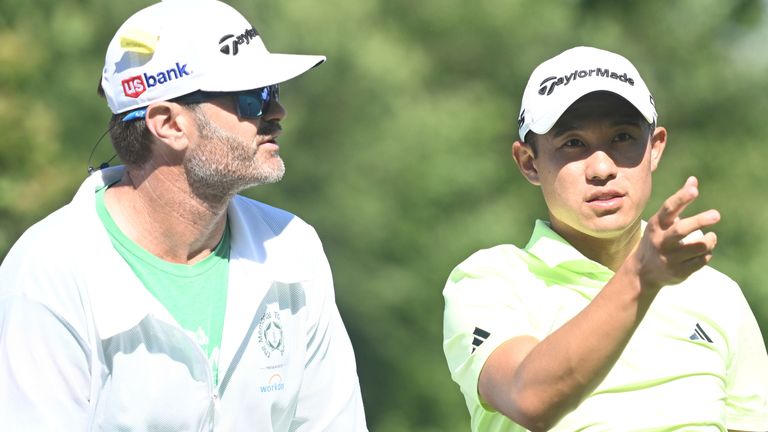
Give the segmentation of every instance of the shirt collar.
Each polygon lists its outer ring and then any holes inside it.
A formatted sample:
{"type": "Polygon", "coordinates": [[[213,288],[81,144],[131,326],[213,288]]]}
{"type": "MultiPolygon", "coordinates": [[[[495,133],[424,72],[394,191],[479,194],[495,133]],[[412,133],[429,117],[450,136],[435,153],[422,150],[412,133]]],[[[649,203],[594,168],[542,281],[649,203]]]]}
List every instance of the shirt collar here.
{"type": "Polygon", "coordinates": [[[550,224],[543,220],[536,220],[533,233],[525,249],[553,269],[558,268],[586,276],[591,279],[606,281],[612,277],[615,272],[601,264],[586,257],[582,254],[552,229],[550,224]]]}

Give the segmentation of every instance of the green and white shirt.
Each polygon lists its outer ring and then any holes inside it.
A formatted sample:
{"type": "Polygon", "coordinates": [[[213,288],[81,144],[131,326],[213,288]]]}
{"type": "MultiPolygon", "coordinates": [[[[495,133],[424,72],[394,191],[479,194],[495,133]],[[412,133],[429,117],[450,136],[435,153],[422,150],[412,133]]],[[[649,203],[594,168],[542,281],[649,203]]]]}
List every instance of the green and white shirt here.
{"type": "MultiPolygon", "coordinates": [[[[680,284],[662,289],[614,367],[591,395],[556,425],[551,431],[679,430],[692,431],[722,431],[728,429],[760,431],[768,430],[768,355],[755,318],[738,285],[726,276],[710,267],[704,267],[680,284]]],[[[499,345],[513,337],[527,335],[543,339],[576,315],[594,298],[614,274],[610,269],[585,257],[552,230],[546,222],[537,221],[531,239],[523,250],[510,244],[479,251],[454,268],[444,289],[445,306],[443,346],[453,380],[459,384],[471,416],[472,431],[510,432],[526,430],[483,403],[477,391],[479,375],[486,360],[499,345]]]]}
{"type": "Polygon", "coordinates": [[[149,292],[163,304],[178,323],[198,344],[205,353],[211,364],[214,383],[218,385],[218,358],[220,350],[226,304],[230,247],[230,232],[228,224],[220,242],[210,255],[195,264],[190,265],[167,262],[148,252],[125,235],[116,224],[106,208],[104,201],[105,187],[96,191],[96,210],[110,237],[114,246],[149,292]]]}

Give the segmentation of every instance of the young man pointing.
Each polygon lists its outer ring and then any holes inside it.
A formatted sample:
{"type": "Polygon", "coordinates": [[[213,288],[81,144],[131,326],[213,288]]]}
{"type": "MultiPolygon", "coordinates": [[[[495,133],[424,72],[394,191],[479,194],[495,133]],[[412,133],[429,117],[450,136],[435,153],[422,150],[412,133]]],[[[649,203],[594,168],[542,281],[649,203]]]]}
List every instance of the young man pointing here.
{"type": "Polygon", "coordinates": [[[768,356],[756,321],[737,283],[707,265],[718,240],[713,232],[702,233],[721,219],[716,209],[688,216],[684,210],[699,194],[698,180],[691,176],[646,223],[640,219],[651,193],[652,176],[667,146],[668,131],[658,126],[654,99],[634,66],[622,56],[596,48],[578,47],[566,51],[536,67],[524,92],[519,120],[519,137],[511,152],[524,178],[540,188],[548,210],[548,220],[537,220],[530,240],[524,249],[505,244],[477,252],[454,269],[445,288],[444,349],[453,379],[460,385],[472,418],[472,431],[490,432],[534,430],[573,431],[683,430],[687,431],[768,430],[768,356]]]}

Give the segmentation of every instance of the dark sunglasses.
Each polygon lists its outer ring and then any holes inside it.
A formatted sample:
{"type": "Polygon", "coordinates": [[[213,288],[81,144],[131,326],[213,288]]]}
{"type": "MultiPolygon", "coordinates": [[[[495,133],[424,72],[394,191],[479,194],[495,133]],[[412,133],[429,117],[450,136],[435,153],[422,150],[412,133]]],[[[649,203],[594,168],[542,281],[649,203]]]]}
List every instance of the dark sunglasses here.
{"type": "MultiPolygon", "coordinates": [[[[269,103],[279,101],[279,85],[276,84],[256,89],[237,92],[217,92],[197,91],[171,100],[182,104],[191,104],[207,102],[213,99],[230,96],[234,96],[236,101],[236,109],[239,117],[254,119],[263,116],[269,109],[269,103]]],[[[146,106],[133,111],[126,115],[123,119],[124,122],[134,120],[139,118],[143,119],[146,114],[146,106]]]]}

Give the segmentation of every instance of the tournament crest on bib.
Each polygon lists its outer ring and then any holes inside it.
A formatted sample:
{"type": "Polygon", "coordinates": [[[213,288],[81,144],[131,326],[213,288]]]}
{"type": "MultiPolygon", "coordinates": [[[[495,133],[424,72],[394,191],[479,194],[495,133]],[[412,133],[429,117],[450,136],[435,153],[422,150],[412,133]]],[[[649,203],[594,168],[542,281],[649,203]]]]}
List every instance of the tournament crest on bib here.
{"type": "Polygon", "coordinates": [[[282,357],[285,347],[284,341],[283,328],[280,318],[280,314],[278,310],[269,311],[269,309],[261,319],[258,325],[257,331],[258,335],[258,341],[266,357],[270,358],[273,353],[279,352],[282,357]]]}

